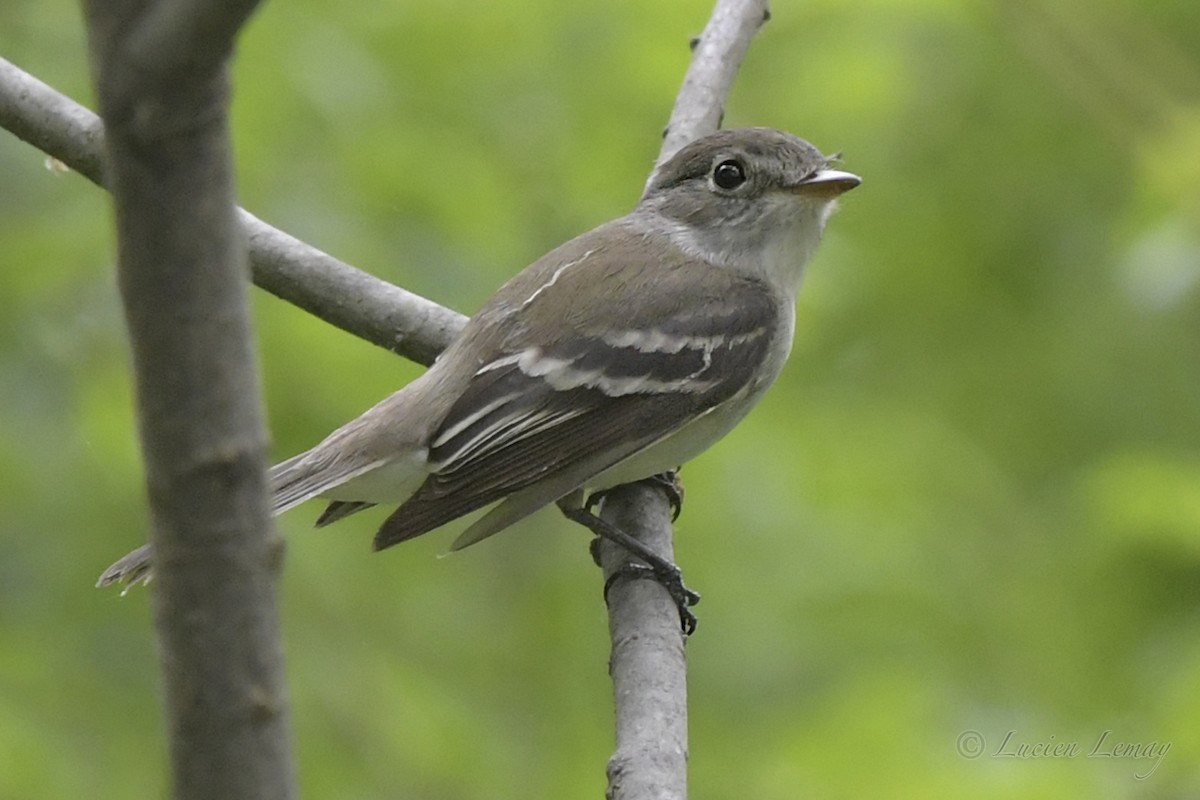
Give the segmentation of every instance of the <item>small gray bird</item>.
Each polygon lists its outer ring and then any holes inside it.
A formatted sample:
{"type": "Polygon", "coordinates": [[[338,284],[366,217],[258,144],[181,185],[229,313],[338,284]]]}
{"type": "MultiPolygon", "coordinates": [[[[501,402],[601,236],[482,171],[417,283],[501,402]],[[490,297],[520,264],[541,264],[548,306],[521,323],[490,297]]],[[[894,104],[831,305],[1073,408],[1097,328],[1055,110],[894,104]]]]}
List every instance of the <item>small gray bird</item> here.
{"type": "MultiPolygon", "coordinates": [[[[812,145],[787,133],[763,127],[716,132],[684,147],[655,171],[638,205],[627,215],[593,229],[550,252],[500,287],[427,373],[332,433],[315,447],[274,467],[270,473],[273,512],[279,514],[318,496],[332,501],[316,524],[324,525],[376,504],[399,504],[374,537],[377,550],[405,541],[485,506],[494,506],[454,541],[452,551],[478,542],[551,503],[667,472],[701,453],[732,430],[779,375],[793,341],[796,291],[839,195],[859,185],[859,177],[837,169],[812,145]]],[[[98,585],[149,580],[152,553],[147,545],[127,555],[102,574],[98,585]]],[[[569,516],[604,535],[606,525],[584,508],[569,516]]],[[[681,584],[671,589],[688,628],[686,606],[696,599],[681,584]]],[[[656,574],[679,570],[653,554],[637,553],[650,558],[656,574]]]]}

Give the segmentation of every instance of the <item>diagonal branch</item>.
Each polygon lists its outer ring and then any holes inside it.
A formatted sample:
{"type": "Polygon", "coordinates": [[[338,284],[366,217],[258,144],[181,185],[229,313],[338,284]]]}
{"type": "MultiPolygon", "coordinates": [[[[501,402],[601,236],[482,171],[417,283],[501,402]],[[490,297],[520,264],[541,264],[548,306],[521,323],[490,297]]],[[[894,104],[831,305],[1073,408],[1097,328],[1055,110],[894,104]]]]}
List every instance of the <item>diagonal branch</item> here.
{"type": "Polygon", "coordinates": [[[253,283],[269,292],[348,332],[427,367],[455,339],[466,323],[467,317],[343,262],[263,222],[244,210],[238,212],[248,234],[253,283]]]}
{"type": "MultiPolygon", "coordinates": [[[[263,289],[348,332],[426,366],[451,342],[467,321],[464,316],[349,265],[269,225],[242,209],[239,215],[249,240],[249,257],[254,282],[263,289]]],[[[97,115],[0,57],[0,126],[106,189],[103,124],[97,115]]]]}

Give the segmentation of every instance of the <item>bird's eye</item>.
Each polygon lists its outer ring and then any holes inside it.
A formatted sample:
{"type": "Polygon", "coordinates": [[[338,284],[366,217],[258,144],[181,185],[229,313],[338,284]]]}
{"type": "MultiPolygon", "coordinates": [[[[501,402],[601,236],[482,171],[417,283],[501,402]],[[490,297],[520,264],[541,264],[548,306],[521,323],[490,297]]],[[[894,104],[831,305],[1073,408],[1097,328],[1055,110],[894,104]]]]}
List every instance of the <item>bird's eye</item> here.
{"type": "Polygon", "coordinates": [[[725,190],[734,190],[746,181],[745,169],[739,161],[731,159],[720,163],[713,169],[712,178],[716,186],[725,190]]]}

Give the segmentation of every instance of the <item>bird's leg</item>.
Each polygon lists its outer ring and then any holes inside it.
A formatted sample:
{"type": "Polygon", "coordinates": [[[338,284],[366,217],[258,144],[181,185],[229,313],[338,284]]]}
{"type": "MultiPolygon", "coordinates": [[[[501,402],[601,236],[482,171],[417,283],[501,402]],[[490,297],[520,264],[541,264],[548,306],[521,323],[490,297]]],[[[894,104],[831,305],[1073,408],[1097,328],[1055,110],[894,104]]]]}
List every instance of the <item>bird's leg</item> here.
{"type": "MultiPolygon", "coordinates": [[[[668,502],[672,509],[672,522],[676,521],[681,513],[684,494],[684,488],[679,474],[680,468],[671,470],[648,477],[637,482],[659,487],[666,495],[668,502]]],[[[592,493],[587,497],[584,508],[590,511],[600,504],[608,493],[607,489],[592,493]]],[[[594,562],[598,566],[602,566],[599,551],[599,545],[602,537],[598,536],[591,541],[589,549],[594,562]]],[[[560,506],[565,514],[568,506],[560,506]]]]}
{"type": "MultiPolygon", "coordinates": [[[[651,550],[644,544],[592,512],[603,496],[593,494],[581,507],[560,503],[560,510],[571,520],[589,529],[599,537],[592,542],[591,549],[594,560],[599,564],[598,538],[604,538],[617,544],[647,563],[625,562],[605,582],[604,592],[606,601],[611,586],[620,578],[651,578],[664,587],[677,607],[683,632],[688,635],[694,633],[697,622],[689,607],[699,602],[700,595],[683,585],[681,570],[674,564],[651,550]]],[[[682,490],[675,473],[666,473],[671,477],[654,476],[655,485],[665,485],[677,516],[682,490]]]]}

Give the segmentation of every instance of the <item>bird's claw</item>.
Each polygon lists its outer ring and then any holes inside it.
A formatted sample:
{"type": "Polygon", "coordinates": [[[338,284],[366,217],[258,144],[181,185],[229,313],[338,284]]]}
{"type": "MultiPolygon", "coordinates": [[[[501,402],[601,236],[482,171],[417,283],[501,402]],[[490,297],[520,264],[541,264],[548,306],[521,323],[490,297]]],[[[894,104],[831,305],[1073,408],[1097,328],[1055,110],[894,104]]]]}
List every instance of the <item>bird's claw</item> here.
{"type": "MultiPolygon", "coordinates": [[[[676,521],[681,513],[684,494],[684,488],[679,473],[679,468],[671,470],[648,477],[637,482],[656,487],[662,490],[666,496],[672,511],[672,522],[676,521]]],[[[590,494],[585,501],[584,507],[590,514],[597,508],[607,495],[609,490],[600,490],[590,494]]]]}
{"type": "Polygon", "coordinates": [[[681,480],[678,468],[651,476],[640,482],[660,488],[665,494],[672,511],[672,522],[676,521],[681,514],[684,495],[684,487],[681,480]]]}
{"type": "Polygon", "coordinates": [[[661,569],[639,562],[626,561],[616,568],[607,579],[604,586],[604,596],[607,604],[609,590],[619,579],[652,579],[666,590],[677,608],[680,620],[681,628],[685,635],[690,636],[695,632],[697,625],[697,618],[689,609],[700,601],[700,594],[687,588],[682,579],[681,571],[676,566],[669,569],[661,569]]]}

